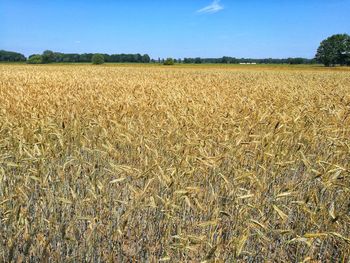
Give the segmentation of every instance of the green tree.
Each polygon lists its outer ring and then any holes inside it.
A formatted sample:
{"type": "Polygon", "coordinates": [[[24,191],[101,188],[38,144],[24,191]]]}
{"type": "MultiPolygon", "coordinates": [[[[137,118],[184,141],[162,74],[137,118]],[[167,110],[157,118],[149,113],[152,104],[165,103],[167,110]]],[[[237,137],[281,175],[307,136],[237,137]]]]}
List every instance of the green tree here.
{"type": "Polygon", "coordinates": [[[28,58],[27,63],[30,64],[41,64],[43,63],[42,56],[40,55],[32,55],[28,58]]]}
{"type": "Polygon", "coordinates": [[[42,55],[42,63],[50,63],[55,62],[55,55],[53,51],[49,50],[45,50],[42,55]]]}
{"type": "Polygon", "coordinates": [[[174,65],[174,60],[171,58],[167,58],[163,63],[163,65],[174,65]]]}
{"type": "Polygon", "coordinates": [[[150,63],[150,59],[151,60],[148,54],[144,54],[142,57],[142,63],[150,63]]]}
{"type": "Polygon", "coordinates": [[[200,57],[196,57],[198,58],[195,58],[194,63],[197,64],[201,64],[202,63],[202,59],[200,57]]]}
{"type": "Polygon", "coordinates": [[[0,50],[0,61],[15,62],[26,61],[26,59],[24,55],[16,52],[7,51],[3,50],[0,50]]]}
{"type": "Polygon", "coordinates": [[[304,64],[304,59],[302,58],[289,58],[288,57],[287,62],[292,65],[299,64],[304,64]]]}
{"type": "Polygon", "coordinates": [[[92,64],[97,65],[103,64],[104,62],[104,56],[101,54],[94,54],[92,57],[92,64]]]}
{"type": "Polygon", "coordinates": [[[335,66],[336,64],[345,65],[350,65],[350,36],[346,34],[336,34],[322,41],[318,49],[315,57],[317,61],[327,66],[335,66]]]}

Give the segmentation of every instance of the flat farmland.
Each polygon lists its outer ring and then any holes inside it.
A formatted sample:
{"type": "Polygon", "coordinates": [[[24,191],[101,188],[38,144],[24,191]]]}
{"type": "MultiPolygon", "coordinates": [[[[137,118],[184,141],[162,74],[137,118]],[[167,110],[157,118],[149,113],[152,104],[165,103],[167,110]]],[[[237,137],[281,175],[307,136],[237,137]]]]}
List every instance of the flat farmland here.
{"type": "Polygon", "coordinates": [[[37,66],[0,64],[0,261],[19,261],[27,259],[33,262],[49,259],[54,262],[94,261],[99,262],[159,262],[265,262],[348,262],[350,251],[350,71],[346,68],[329,69],[313,67],[223,66],[183,66],[47,65],[37,66]]]}

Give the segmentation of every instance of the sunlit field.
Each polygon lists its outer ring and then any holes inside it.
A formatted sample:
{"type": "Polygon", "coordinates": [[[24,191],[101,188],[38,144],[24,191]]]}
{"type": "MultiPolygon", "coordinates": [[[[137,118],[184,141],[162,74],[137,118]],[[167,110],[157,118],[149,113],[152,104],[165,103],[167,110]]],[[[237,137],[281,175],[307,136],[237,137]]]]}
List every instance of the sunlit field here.
{"type": "Polygon", "coordinates": [[[37,66],[0,64],[0,261],[96,262],[348,262],[350,257],[350,72],[348,68],[327,69],[319,66],[290,67],[286,66],[173,66],[101,65],[43,65],[37,66]]]}

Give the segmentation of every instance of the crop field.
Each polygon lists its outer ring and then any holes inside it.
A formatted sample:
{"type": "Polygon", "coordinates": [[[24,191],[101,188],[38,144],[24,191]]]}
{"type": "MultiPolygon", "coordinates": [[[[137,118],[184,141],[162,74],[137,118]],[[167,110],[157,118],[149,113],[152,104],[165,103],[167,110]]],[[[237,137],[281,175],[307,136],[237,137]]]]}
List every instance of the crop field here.
{"type": "Polygon", "coordinates": [[[237,262],[350,262],[350,71],[309,68],[289,68],[205,66],[201,67],[57,65],[52,66],[4,65],[0,66],[0,262],[237,262]]]}

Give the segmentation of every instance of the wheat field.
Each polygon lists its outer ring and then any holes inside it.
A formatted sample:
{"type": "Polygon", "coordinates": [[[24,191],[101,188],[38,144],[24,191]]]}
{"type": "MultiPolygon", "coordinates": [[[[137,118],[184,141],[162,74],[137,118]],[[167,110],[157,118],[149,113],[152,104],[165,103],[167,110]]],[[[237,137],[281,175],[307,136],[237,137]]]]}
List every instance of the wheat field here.
{"type": "Polygon", "coordinates": [[[340,70],[244,68],[216,67],[177,67],[58,65],[54,66],[0,65],[0,262],[276,262],[350,262],[350,71],[340,70]]]}

